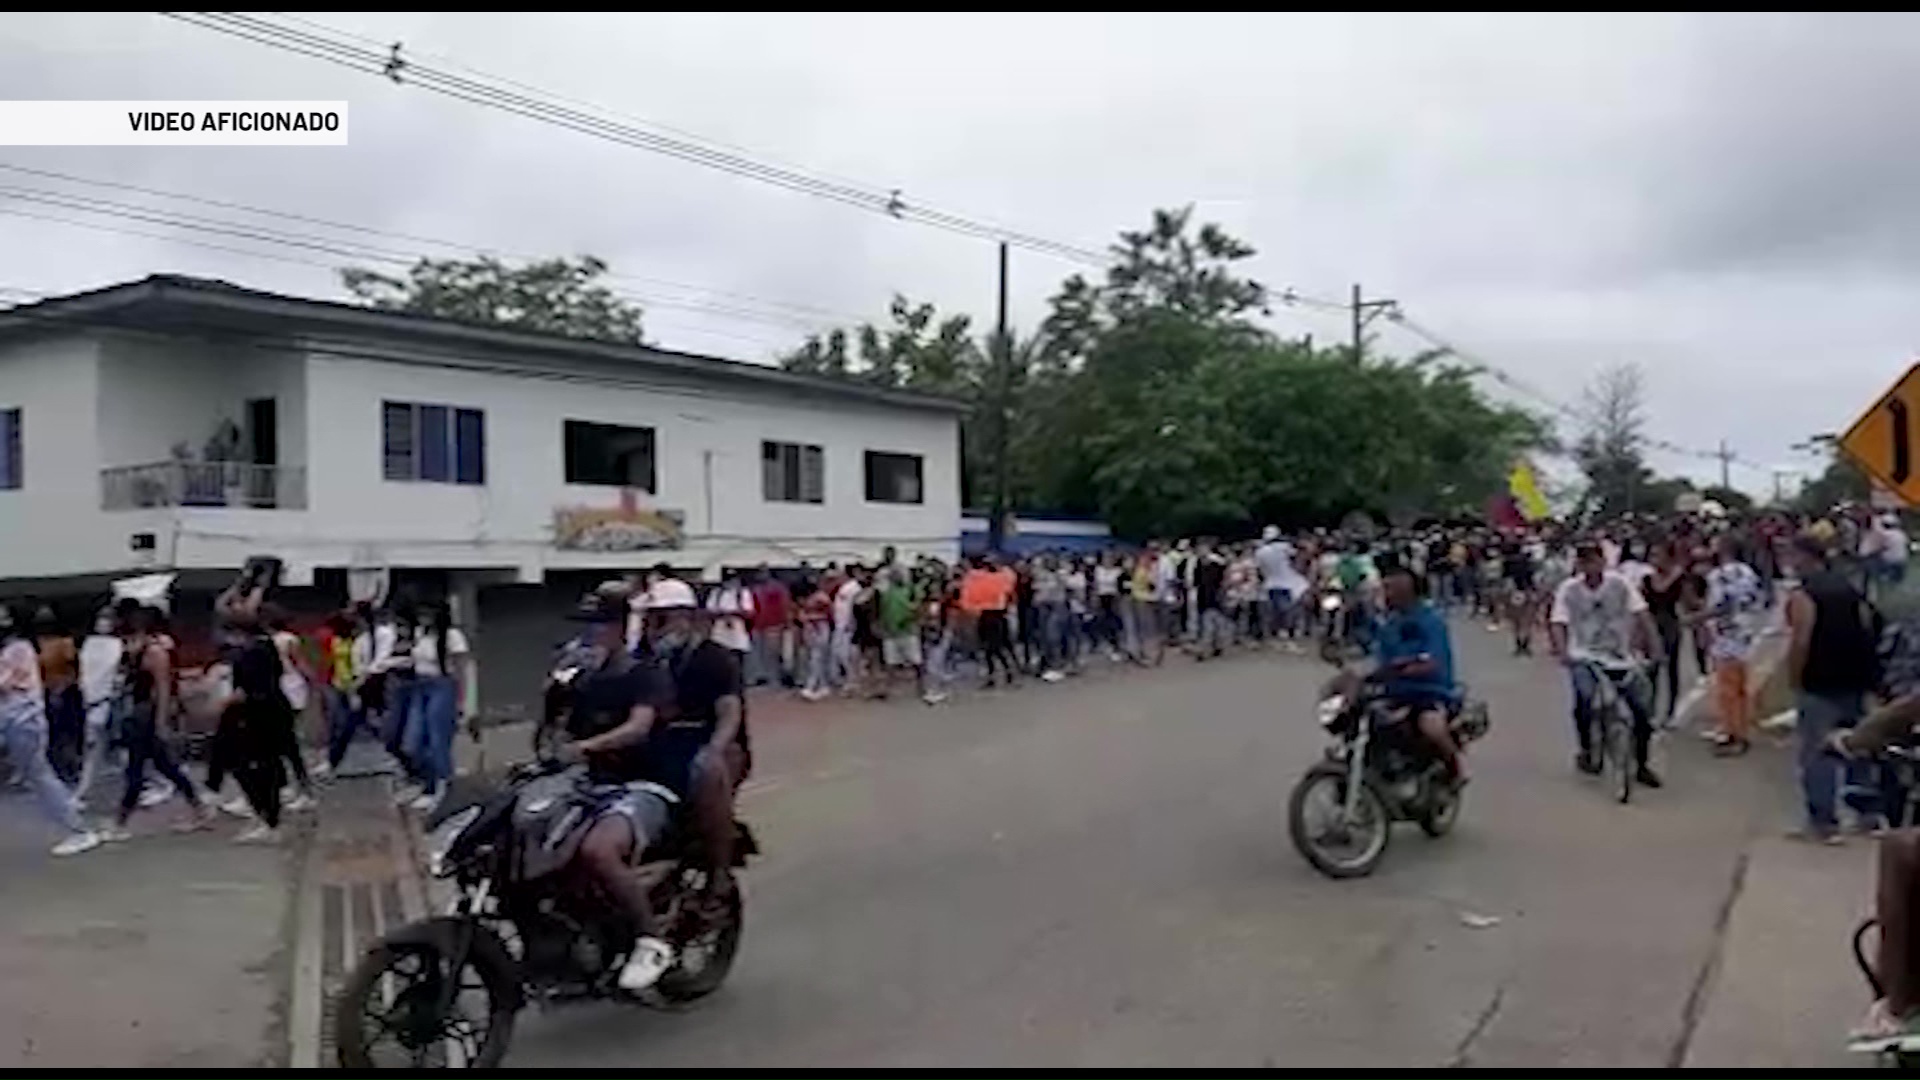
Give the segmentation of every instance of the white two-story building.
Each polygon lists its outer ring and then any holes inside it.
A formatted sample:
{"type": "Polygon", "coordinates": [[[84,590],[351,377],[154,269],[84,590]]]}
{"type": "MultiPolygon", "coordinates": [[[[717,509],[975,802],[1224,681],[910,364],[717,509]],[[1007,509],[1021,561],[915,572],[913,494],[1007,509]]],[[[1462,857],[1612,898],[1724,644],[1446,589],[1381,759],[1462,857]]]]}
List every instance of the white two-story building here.
{"type": "Polygon", "coordinates": [[[903,556],[955,557],[960,531],[958,406],[949,400],[797,375],[776,368],[634,346],[586,341],[264,293],[206,280],[162,276],[0,311],[0,590],[15,596],[94,592],[107,578],[144,569],[178,569],[185,584],[222,582],[252,553],[281,556],[290,586],[314,588],[317,602],[345,598],[350,571],[388,571],[397,583],[453,598],[468,624],[486,624],[490,610],[542,612],[596,578],[661,563],[710,576],[725,567],[871,560],[891,546],[903,556]]]}

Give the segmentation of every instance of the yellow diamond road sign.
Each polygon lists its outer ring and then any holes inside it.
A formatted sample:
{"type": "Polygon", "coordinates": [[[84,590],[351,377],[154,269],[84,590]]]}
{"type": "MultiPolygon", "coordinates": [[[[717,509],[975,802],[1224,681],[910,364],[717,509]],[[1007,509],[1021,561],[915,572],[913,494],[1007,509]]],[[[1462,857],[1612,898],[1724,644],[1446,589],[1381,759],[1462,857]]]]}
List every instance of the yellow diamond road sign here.
{"type": "Polygon", "coordinates": [[[1920,446],[1915,445],[1920,436],[1920,363],[1911,368],[1846,431],[1839,441],[1840,449],[1871,476],[1908,506],[1920,505],[1920,446]]]}

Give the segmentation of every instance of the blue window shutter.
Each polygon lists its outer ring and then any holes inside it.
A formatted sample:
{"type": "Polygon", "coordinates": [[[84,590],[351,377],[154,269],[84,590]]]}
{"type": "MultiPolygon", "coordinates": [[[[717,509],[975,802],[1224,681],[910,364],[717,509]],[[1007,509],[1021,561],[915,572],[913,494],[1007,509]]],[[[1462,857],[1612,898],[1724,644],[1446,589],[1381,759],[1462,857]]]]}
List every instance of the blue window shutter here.
{"type": "Polygon", "coordinates": [[[416,449],[416,416],[414,406],[405,403],[384,402],[382,409],[383,437],[383,474],[386,480],[411,481],[419,478],[416,449]]]}
{"type": "Polygon", "coordinates": [[[419,477],[422,481],[447,482],[453,480],[451,419],[449,407],[436,405],[422,405],[418,407],[420,456],[419,465],[419,477]]]}
{"type": "Polygon", "coordinates": [[[462,484],[481,485],[486,484],[484,412],[474,409],[458,409],[455,414],[455,481],[462,484]]]}
{"type": "Polygon", "coordinates": [[[0,410],[0,490],[16,490],[23,487],[24,476],[22,420],[22,409],[0,410]]]}

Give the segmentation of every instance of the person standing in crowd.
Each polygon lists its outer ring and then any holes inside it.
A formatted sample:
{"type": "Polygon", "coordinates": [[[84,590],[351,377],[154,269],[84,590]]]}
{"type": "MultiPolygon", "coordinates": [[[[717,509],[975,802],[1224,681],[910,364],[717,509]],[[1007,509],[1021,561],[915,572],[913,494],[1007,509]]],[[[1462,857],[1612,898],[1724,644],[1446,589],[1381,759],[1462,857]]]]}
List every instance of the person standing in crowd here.
{"type": "Polygon", "coordinates": [[[981,653],[985,685],[992,687],[1001,674],[1009,687],[1015,684],[1018,667],[1012,648],[1009,610],[1013,603],[1016,583],[1012,571],[997,565],[993,555],[981,555],[963,577],[961,589],[962,608],[976,618],[979,649],[981,653]]]}
{"type": "MultiPolygon", "coordinates": [[[[1059,682],[1065,677],[1063,657],[1067,615],[1066,592],[1054,555],[1047,553],[1036,558],[1029,575],[1032,617],[1038,640],[1040,678],[1047,683],[1059,682]]],[[[1028,613],[1023,609],[1022,618],[1028,613]]]]}
{"type": "Polygon", "coordinates": [[[799,599],[799,621],[806,660],[806,676],[800,695],[803,699],[815,702],[823,700],[832,693],[835,659],[834,647],[834,600],[830,590],[824,582],[809,582],[804,593],[799,599]]]}
{"type": "Polygon", "coordinates": [[[1212,538],[1202,538],[1196,547],[1192,561],[1192,591],[1198,626],[1194,644],[1194,655],[1199,661],[1223,655],[1230,633],[1230,626],[1225,609],[1227,562],[1212,538]]]}
{"type": "Polygon", "coordinates": [[[1688,571],[1680,559],[1672,542],[1662,542],[1653,548],[1650,573],[1643,578],[1640,587],[1656,627],[1656,666],[1650,677],[1656,715],[1662,716],[1663,726],[1671,727],[1678,706],[1681,685],[1680,652],[1688,596],[1698,590],[1688,582],[1688,571]],[[1668,690],[1664,712],[1659,707],[1661,681],[1666,683],[1668,690]]]}
{"type": "Polygon", "coordinates": [[[875,588],[875,620],[880,642],[880,665],[877,679],[879,697],[889,697],[893,681],[903,681],[910,676],[917,693],[924,695],[926,682],[919,624],[920,620],[917,586],[904,566],[894,563],[883,568],[875,588]]]}
{"type": "Polygon", "coordinates": [[[1157,592],[1159,599],[1159,609],[1155,621],[1161,644],[1163,658],[1166,644],[1178,646],[1186,636],[1186,619],[1189,591],[1187,577],[1189,566],[1185,541],[1179,541],[1171,551],[1164,553],[1155,563],[1157,592]]]}
{"type": "MultiPolygon", "coordinates": [[[[1811,537],[1797,538],[1790,551],[1790,567],[1799,583],[1787,600],[1786,614],[1790,637],[1786,669],[1796,694],[1798,761],[1807,819],[1795,837],[1833,843],[1840,839],[1835,790],[1841,768],[1828,753],[1831,733],[1854,727],[1865,714],[1867,696],[1880,682],[1878,647],[1882,629],[1881,620],[1864,595],[1830,566],[1825,548],[1811,537]]],[[[1862,767],[1850,764],[1854,788],[1865,788],[1866,776],[1862,767]]]]}
{"type": "Polygon", "coordinates": [[[48,754],[50,763],[64,783],[74,784],[83,768],[85,715],[82,696],[78,683],[78,651],[73,637],[61,624],[52,608],[42,605],[35,611],[33,631],[41,669],[42,683],[47,696],[46,711],[49,741],[48,754]]]}
{"type": "Polygon", "coordinates": [[[102,609],[95,617],[93,629],[79,649],[79,681],[85,713],[85,747],[80,777],[75,786],[75,798],[84,803],[97,779],[107,766],[114,740],[112,722],[123,653],[123,644],[112,609],[102,609]]]}
{"type": "Polygon", "coordinates": [[[844,692],[853,693],[860,674],[860,656],[856,636],[855,607],[864,588],[853,569],[844,573],[830,568],[828,590],[833,599],[833,637],[832,644],[834,681],[844,692]]]}
{"type": "Polygon", "coordinates": [[[421,605],[419,625],[412,645],[411,666],[414,681],[410,701],[408,758],[416,763],[419,786],[408,802],[414,809],[430,813],[444,798],[453,775],[453,748],[461,719],[471,715],[471,690],[474,683],[470,643],[460,628],[453,625],[446,607],[436,602],[421,605]]]}
{"type": "Polygon", "coordinates": [[[1061,572],[1061,579],[1066,595],[1066,613],[1062,643],[1062,652],[1066,671],[1079,672],[1087,646],[1090,621],[1090,576],[1086,561],[1078,556],[1065,559],[1061,572]]]}
{"type": "Polygon", "coordinates": [[[1713,737],[1716,754],[1728,755],[1745,753],[1750,747],[1753,699],[1748,662],[1756,637],[1755,617],[1765,606],[1762,587],[1756,573],[1741,559],[1737,541],[1731,535],[1721,537],[1718,548],[1719,562],[1707,577],[1707,604],[1708,649],[1713,671],[1715,702],[1720,724],[1713,737]]]}
{"type": "Polygon", "coordinates": [[[328,624],[330,634],[326,642],[324,660],[326,678],[322,691],[326,705],[328,744],[326,763],[328,772],[338,769],[359,730],[367,719],[368,711],[358,692],[362,674],[358,666],[359,644],[363,628],[358,625],[355,612],[348,610],[331,615],[328,624]]]}
{"type": "Polygon", "coordinates": [[[757,683],[794,686],[793,665],[795,648],[793,631],[794,615],[793,597],[788,587],[764,563],[756,573],[751,596],[753,607],[752,629],[757,683]]]}
{"type": "Polygon", "coordinates": [[[714,641],[733,652],[745,675],[748,685],[757,685],[767,673],[757,670],[752,633],[756,612],[752,590],[738,572],[728,572],[720,585],[707,599],[706,608],[711,621],[710,633],[714,641]]]}
{"type": "Polygon", "coordinates": [[[944,566],[936,562],[930,564],[921,588],[919,631],[922,646],[923,664],[922,701],[929,706],[940,704],[948,698],[947,686],[951,681],[950,659],[954,628],[953,619],[957,597],[954,584],[944,566]]]}
{"type": "Polygon", "coordinates": [[[874,570],[858,565],[854,570],[854,582],[857,587],[852,606],[853,624],[853,641],[856,657],[856,671],[847,688],[850,694],[869,697],[885,695],[886,673],[879,622],[879,593],[874,570]]]}
{"type": "Polygon", "coordinates": [[[1269,525],[1263,529],[1262,542],[1255,554],[1265,598],[1265,634],[1274,641],[1281,641],[1289,651],[1299,651],[1297,606],[1305,601],[1309,586],[1298,568],[1298,555],[1294,546],[1283,538],[1277,526],[1269,525]]]}
{"type": "Polygon", "coordinates": [[[66,833],[51,851],[56,857],[84,853],[103,842],[98,834],[85,826],[71,791],[56,775],[47,759],[46,697],[41,678],[41,665],[31,640],[17,630],[13,616],[8,609],[0,605],[0,742],[4,743],[8,759],[35,794],[46,817],[66,833]]]}
{"type": "Polygon", "coordinates": [[[1120,552],[1109,550],[1098,556],[1093,569],[1093,589],[1095,609],[1094,630],[1094,641],[1105,645],[1109,660],[1118,663],[1122,657],[1122,589],[1125,573],[1120,552]]]}
{"type": "Polygon", "coordinates": [[[410,741],[408,727],[414,715],[413,698],[417,686],[413,668],[413,655],[417,632],[417,612],[414,604],[409,601],[385,613],[390,618],[391,646],[385,654],[375,660],[375,670],[381,675],[387,706],[387,728],[384,734],[388,750],[408,780],[396,792],[396,797],[408,802],[417,796],[420,778],[420,764],[408,756],[410,741]]]}
{"type": "Polygon", "coordinates": [[[269,603],[263,606],[262,617],[281,662],[280,682],[282,693],[289,705],[291,722],[282,752],[287,761],[287,771],[297,789],[283,801],[283,808],[289,812],[307,811],[317,805],[312,782],[305,760],[302,721],[306,717],[315,678],[305,656],[301,637],[293,630],[291,616],[277,605],[269,603]]]}
{"type": "Polygon", "coordinates": [[[211,808],[204,803],[192,780],[185,774],[169,749],[167,729],[176,713],[173,643],[166,631],[162,614],[150,605],[136,605],[122,627],[127,636],[124,644],[120,702],[127,759],[124,790],[114,823],[99,833],[105,841],[124,841],[131,836],[126,827],[145,790],[148,764],[185,797],[193,817],[182,826],[187,830],[205,829],[210,823],[211,808]]]}

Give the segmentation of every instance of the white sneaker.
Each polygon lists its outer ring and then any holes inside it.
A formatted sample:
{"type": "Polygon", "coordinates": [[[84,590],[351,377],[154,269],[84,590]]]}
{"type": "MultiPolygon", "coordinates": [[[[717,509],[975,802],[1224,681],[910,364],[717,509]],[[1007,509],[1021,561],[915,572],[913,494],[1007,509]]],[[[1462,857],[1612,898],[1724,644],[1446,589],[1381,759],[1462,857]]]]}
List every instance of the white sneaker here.
{"type": "Polygon", "coordinates": [[[58,857],[71,856],[89,851],[101,845],[104,839],[97,833],[90,830],[71,834],[55,845],[51,850],[51,854],[58,857]]]}
{"type": "Polygon", "coordinates": [[[287,812],[303,812],[311,810],[316,806],[316,801],[312,795],[301,792],[284,801],[283,810],[287,812]]]}
{"type": "Polygon", "coordinates": [[[943,691],[931,691],[922,696],[924,703],[930,706],[941,704],[948,699],[948,694],[943,691]]]}
{"type": "Polygon", "coordinates": [[[423,790],[406,804],[412,809],[424,813],[430,813],[437,807],[443,796],[443,792],[438,792],[431,790],[423,790]]]}
{"type": "Polygon", "coordinates": [[[393,797],[396,806],[408,806],[418,799],[422,793],[422,788],[412,783],[407,783],[396,787],[393,797]]]}
{"type": "Polygon", "coordinates": [[[222,812],[235,817],[246,819],[254,817],[253,810],[244,795],[238,795],[219,804],[218,809],[222,812]]]}
{"type": "Polygon", "coordinates": [[[109,823],[99,827],[94,831],[102,843],[115,843],[129,841],[133,835],[121,825],[109,823]]]}
{"type": "Polygon", "coordinates": [[[324,757],[310,765],[309,772],[314,781],[324,781],[331,777],[332,769],[330,763],[324,757]]]}
{"type": "Polygon", "coordinates": [[[270,844],[277,843],[280,839],[280,830],[261,823],[257,823],[235,836],[234,842],[244,844],[270,844]]]}
{"type": "Polygon", "coordinates": [[[658,938],[643,937],[636,940],[632,953],[618,975],[617,982],[621,989],[636,993],[652,986],[672,967],[675,960],[675,952],[671,944],[658,938]]]}
{"type": "Polygon", "coordinates": [[[1050,683],[1057,683],[1063,681],[1065,676],[1062,672],[1055,670],[1049,670],[1042,673],[1041,677],[1042,681],[1050,683]]]}
{"type": "Polygon", "coordinates": [[[172,799],[176,795],[175,788],[169,787],[149,787],[144,790],[139,797],[139,805],[143,808],[153,808],[163,804],[172,799]]]}

